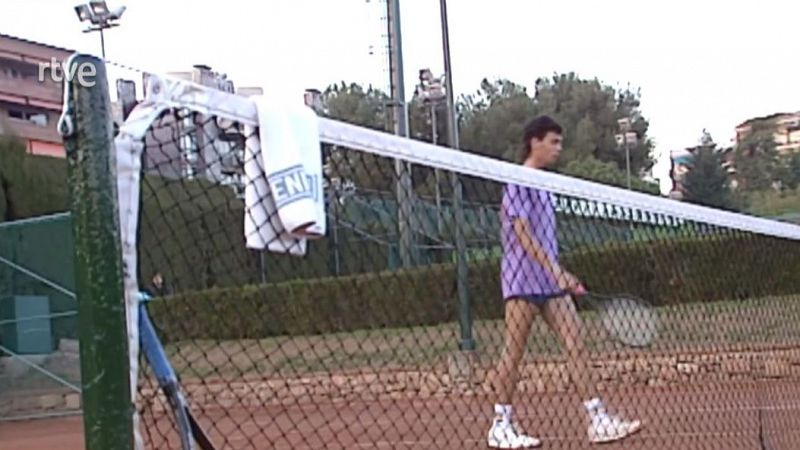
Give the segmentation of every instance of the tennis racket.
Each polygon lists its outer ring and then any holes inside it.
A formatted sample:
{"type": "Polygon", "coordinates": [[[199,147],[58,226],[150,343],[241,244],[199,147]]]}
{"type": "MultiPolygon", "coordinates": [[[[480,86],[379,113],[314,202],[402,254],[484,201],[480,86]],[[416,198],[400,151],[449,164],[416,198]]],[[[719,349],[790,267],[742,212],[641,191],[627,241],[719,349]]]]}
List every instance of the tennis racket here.
{"type": "Polygon", "coordinates": [[[178,427],[178,432],[181,439],[181,450],[196,450],[195,443],[203,450],[216,450],[215,446],[195,418],[191,412],[186,398],[181,388],[178,378],[171,365],[161,342],[149,317],[145,303],[151,299],[147,294],[141,294],[139,307],[140,341],[143,352],[155,375],[160,387],[164,393],[174,413],[174,419],[178,427]]]}
{"type": "Polygon", "coordinates": [[[659,318],[656,308],[641,298],[626,294],[603,294],[589,291],[582,285],[575,291],[575,295],[599,313],[600,322],[611,336],[625,345],[632,347],[648,347],[659,335],[659,318]]]}

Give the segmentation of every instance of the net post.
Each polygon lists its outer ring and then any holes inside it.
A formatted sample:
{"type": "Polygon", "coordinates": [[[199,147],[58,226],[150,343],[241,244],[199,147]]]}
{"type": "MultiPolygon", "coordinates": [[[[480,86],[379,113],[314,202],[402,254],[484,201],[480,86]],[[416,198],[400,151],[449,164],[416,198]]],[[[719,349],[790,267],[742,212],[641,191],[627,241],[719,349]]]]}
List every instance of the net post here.
{"type": "Polygon", "coordinates": [[[75,74],[64,83],[65,102],[59,126],[66,152],[68,168],[68,184],[75,250],[75,276],[78,313],[81,375],[85,445],[86,450],[103,450],[108,449],[133,450],[134,444],[129,360],[121,251],[113,138],[113,126],[106,68],[102,60],[91,55],[73,54],[66,63],[66,73],[75,74]]]}

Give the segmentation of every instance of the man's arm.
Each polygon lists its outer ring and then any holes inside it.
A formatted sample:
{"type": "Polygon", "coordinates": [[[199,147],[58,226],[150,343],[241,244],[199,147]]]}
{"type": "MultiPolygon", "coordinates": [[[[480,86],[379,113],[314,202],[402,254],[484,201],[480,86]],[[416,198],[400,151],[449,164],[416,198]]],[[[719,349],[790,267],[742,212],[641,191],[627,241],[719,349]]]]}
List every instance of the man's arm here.
{"type": "Polygon", "coordinates": [[[527,219],[519,217],[513,219],[513,229],[522,246],[531,258],[538,262],[550,272],[555,274],[555,269],[557,268],[557,264],[549,258],[542,246],[531,232],[530,225],[527,219]]]}
{"type": "Polygon", "coordinates": [[[576,288],[579,284],[578,280],[570,273],[562,269],[557,262],[551,260],[542,246],[531,232],[530,225],[527,219],[519,217],[513,219],[513,229],[522,246],[531,258],[538,262],[548,271],[552,274],[559,286],[563,289],[568,290],[576,288]]]}

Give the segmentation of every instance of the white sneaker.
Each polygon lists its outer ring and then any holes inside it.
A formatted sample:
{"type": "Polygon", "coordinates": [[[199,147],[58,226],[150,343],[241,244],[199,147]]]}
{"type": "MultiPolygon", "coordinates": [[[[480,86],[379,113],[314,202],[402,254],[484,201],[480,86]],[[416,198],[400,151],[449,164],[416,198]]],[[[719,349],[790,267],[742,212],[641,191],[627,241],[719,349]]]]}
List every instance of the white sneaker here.
{"type": "Polygon", "coordinates": [[[628,421],[612,415],[608,415],[604,411],[594,415],[588,428],[588,434],[590,442],[595,443],[606,443],[622,439],[638,431],[641,427],[641,422],[638,420],[628,421]]]}
{"type": "Polygon", "coordinates": [[[500,419],[495,419],[493,425],[488,434],[488,445],[490,448],[509,449],[516,449],[537,447],[541,445],[541,441],[534,437],[517,432],[517,427],[513,424],[505,423],[500,419]]]}

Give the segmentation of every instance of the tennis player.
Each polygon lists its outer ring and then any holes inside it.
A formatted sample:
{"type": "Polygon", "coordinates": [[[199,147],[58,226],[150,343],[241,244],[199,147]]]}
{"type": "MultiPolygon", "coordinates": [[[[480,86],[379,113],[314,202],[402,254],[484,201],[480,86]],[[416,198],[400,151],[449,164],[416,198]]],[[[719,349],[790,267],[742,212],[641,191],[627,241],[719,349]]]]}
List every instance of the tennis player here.
{"type": "MultiPolygon", "coordinates": [[[[581,288],[579,280],[559,264],[559,258],[553,197],[547,192],[510,183],[503,191],[501,214],[503,255],[501,265],[502,294],[505,302],[505,326],[504,349],[497,367],[493,383],[496,400],[494,407],[495,418],[488,434],[488,447],[510,449],[536,447],[542,444],[538,438],[526,435],[513,421],[512,402],[518,380],[518,371],[535,314],[539,312],[552,331],[558,336],[568,353],[568,370],[582,400],[588,419],[588,437],[591,442],[608,442],[621,439],[638,430],[642,424],[638,421],[629,421],[607,413],[601,400],[594,395],[582,333],[583,328],[571,295],[581,288]]],[[[524,130],[524,141],[521,163],[526,167],[545,169],[555,164],[562,149],[562,127],[550,117],[542,116],[529,121],[524,130]]]]}

